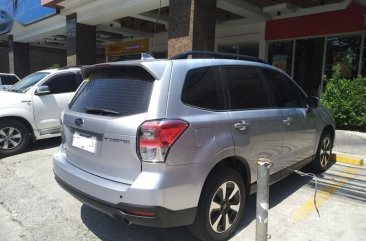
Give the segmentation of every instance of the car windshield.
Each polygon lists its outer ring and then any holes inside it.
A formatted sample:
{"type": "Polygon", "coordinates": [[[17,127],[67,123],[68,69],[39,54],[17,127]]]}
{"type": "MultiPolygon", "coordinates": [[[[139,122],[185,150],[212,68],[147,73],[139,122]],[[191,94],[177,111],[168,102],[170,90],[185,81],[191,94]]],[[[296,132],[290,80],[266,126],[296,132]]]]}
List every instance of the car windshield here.
{"type": "Polygon", "coordinates": [[[47,72],[35,72],[25,77],[20,81],[11,87],[8,91],[20,93],[24,93],[30,89],[33,86],[45,77],[51,73],[47,72]]]}

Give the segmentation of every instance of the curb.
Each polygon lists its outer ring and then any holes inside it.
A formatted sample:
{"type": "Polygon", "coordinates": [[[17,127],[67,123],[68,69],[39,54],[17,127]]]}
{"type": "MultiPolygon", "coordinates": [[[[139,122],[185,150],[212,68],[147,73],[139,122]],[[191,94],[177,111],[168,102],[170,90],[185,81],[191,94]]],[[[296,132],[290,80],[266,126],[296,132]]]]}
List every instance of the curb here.
{"type": "Polygon", "coordinates": [[[347,164],[352,165],[358,166],[362,166],[364,163],[362,158],[352,157],[336,153],[333,153],[331,157],[331,161],[332,159],[333,161],[347,164]]]}

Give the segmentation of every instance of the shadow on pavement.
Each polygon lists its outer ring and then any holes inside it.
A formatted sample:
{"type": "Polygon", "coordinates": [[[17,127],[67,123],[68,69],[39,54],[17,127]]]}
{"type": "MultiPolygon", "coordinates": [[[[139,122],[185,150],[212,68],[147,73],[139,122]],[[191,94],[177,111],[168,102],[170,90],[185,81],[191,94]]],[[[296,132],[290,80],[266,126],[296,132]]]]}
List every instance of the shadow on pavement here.
{"type": "Polygon", "coordinates": [[[24,153],[34,151],[51,148],[56,147],[58,147],[61,143],[61,138],[59,137],[54,137],[56,138],[52,138],[41,140],[39,140],[34,143],[32,143],[28,146],[24,152],[24,153]]]}
{"type": "Polygon", "coordinates": [[[114,219],[84,204],[81,208],[81,217],[84,223],[92,233],[102,240],[108,240],[112,241],[116,240],[145,241],[199,241],[191,235],[187,227],[167,228],[157,228],[145,227],[136,225],[132,225],[128,226],[121,221],[114,219]]]}
{"type": "MultiPolygon", "coordinates": [[[[334,168],[328,170],[327,172],[317,175],[319,178],[318,185],[318,189],[334,194],[340,197],[359,201],[363,203],[366,202],[366,175],[365,168],[361,166],[349,166],[335,165],[334,168]]],[[[307,184],[311,187],[315,189],[315,183],[316,182],[312,181],[307,184]]]]}
{"type": "MultiPolygon", "coordinates": [[[[199,241],[191,235],[187,227],[170,228],[164,229],[145,227],[134,225],[127,226],[121,221],[116,220],[84,204],[81,209],[81,217],[84,223],[92,233],[102,240],[118,240],[151,241],[199,241]]],[[[270,208],[274,207],[300,188],[308,183],[312,179],[309,177],[301,177],[295,174],[293,174],[288,177],[272,185],[270,189],[270,208]]],[[[255,212],[256,204],[256,198],[255,194],[250,196],[247,200],[244,216],[237,231],[240,232],[256,218],[255,212]]]]}
{"type": "MultiPolygon", "coordinates": [[[[299,189],[310,182],[313,179],[310,177],[302,177],[296,174],[291,174],[291,175],[274,184],[270,186],[269,195],[269,207],[270,209],[281,203],[285,199],[290,196],[299,189]]],[[[239,232],[249,225],[252,221],[256,219],[256,193],[248,197],[244,213],[244,216],[241,222],[237,232],[239,232]]]]}
{"type": "Polygon", "coordinates": [[[3,159],[9,157],[15,157],[19,155],[24,155],[41,150],[46,150],[46,149],[58,147],[61,143],[61,138],[59,137],[55,137],[53,138],[39,140],[33,143],[30,143],[28,147],[21,153],[13,155],[10,155],[6,157],[0,157],[0,159],[3,159]]]}

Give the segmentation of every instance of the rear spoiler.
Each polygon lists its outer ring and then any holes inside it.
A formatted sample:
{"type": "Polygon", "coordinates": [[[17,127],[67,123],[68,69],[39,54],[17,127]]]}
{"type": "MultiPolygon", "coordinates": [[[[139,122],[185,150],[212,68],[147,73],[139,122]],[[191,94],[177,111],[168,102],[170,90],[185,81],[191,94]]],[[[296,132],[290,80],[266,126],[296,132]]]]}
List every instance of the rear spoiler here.
{"type": "Polygon", "coordinates": [[[120,73],[122,77],[150,81],[154,81],[156,78],[148,71],[142,66],[140,65],[118,65],[106,63],[104,64],[100,64],[82,67],[81,71],[84,78],[85,79],[89,78],[91,74],[96,73],[94,72],[112,71],[120,73]]]}

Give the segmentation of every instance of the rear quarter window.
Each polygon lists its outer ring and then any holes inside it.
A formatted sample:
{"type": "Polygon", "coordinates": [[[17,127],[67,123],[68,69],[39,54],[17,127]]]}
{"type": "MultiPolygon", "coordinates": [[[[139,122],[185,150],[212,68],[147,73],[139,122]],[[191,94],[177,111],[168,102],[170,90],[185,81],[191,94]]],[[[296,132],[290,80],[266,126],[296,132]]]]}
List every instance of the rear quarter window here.
{"type": "Polygon", "coordinates": [[[154,77],[141,67],[133,66],[122,66],[113,68],[97,69],[84,82],[76,94],[70,105],[70,109],[78,112],[102,115],[109,115],[126,116],[146,112],[148,107],[153,85],[154,77]]]}
{"type": "Polygon", "coordinates": [[[187,105],[204,109],[215,110],[225,110],[224,97],[221,76],[220,71],[218,66],[214,67],[206,67],[194,69],[191,70],[187,73],[184,84],[181,97],[182,102],[187,105]]]}

